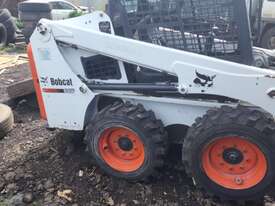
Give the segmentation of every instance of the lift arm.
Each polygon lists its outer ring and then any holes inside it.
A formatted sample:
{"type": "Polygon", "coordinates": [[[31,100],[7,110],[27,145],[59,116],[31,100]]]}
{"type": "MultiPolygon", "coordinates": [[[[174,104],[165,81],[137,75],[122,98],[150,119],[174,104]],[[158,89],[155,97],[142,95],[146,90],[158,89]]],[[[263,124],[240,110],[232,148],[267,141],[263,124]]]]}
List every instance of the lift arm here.
{"type": "MultiPolygon", "coordinates": [[[[237,100],[241,103],[257,106],[275,116],[275,72],[271,70],[266,70],[183,51],[125,38],[114,35],[112,24],[109,17],[102,12],[94,12],[84,16],[62,21],[41,20],[31,38],[31,42],[37,77],[34,82],[39,82],[40,89],[38,91],[45,106],[44,110],[47,115],[48,124],[52,127],[74,130],[83,130],[88,113],[94,105],[95,97],[99,95],[106,95],[142,104],[148,109],[152,109],[165,125],[178,124],[191,125],[197,117],[202,116],[210,107],[219,107],[223,104],[206,100],[196,99],[191,100],[185,97],[193,95],[211,96],[215,95],[237,100]],[[104,80],[88,79],[85,75],[84,69],[81,63],[81,57],[88,57],[94,55],[104,55],[118,60],[122,78],[115,80],[104,80]],[[179,81],[175,84],[129,84],[122,62],[130,63],[135,65],[169,73],[177,76],[179,81]],[[183,96],[172,97],[159,95],[152,97],[147,92],[158,92],[179,93],[183,96]],[[178,111],[182,111],[185,115],[181,115],[178,111]]],[[[232,106],[237,105],[232,102],[232,106]]]]}

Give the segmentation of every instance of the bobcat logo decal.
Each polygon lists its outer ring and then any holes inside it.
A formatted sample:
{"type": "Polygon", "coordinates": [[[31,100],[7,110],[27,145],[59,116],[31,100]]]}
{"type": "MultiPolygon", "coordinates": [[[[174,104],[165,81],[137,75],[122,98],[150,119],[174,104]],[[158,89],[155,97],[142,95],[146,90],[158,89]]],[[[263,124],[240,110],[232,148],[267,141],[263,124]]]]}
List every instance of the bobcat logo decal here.
{"type": "Polygon", "coordinates": [[[214,84],[214,80],[216,77],[216,75],[210,76],[202,74],[201,74],[196,71],[196,76],[197,76],[194,80],[193,82],[198,85],[202,86],[203,87],[212,87],[214,84]]]}
{"type": "Polygon", "coordinates": [[[48,77],[40,77],[40,82],[43,84],[48,84],[48,77]]]}

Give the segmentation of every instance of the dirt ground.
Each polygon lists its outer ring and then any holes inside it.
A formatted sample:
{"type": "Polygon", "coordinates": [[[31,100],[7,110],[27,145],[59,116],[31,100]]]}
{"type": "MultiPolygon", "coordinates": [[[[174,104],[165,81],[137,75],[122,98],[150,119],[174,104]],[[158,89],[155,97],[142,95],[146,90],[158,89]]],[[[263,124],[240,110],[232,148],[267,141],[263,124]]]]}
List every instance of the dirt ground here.
{"type": "MultiPolygon", "coordinates": [[[[101,170],[96,167],[92,159],[85,150],[85,146],[81,140],[81,135],[73,132],[61,130],[48,131],[46,122],[40,120],[38,110],[34,96],[30,96],[16,101],[12,105],[16,121],[13,131],[0,141],[0,206],[42,205],[53,206],[65,205],[82,206],[99,206],[103,205],[116,206],[146,205],[151,206],[222,206],[231,205],[211,198],[196,189],[192,184],[192,180],[186,177],[184,170],[179,159],[180,155],[178,151],[174,148],[169,155],[169,159],[159,175],[153,178],[150,182],[142,183],[131,183],[106,176],[101,170]]],[[[7,101],[7,96],[5,93],[5,88],[8,83],[5,83],[7,79],[20,79],[23,75],[18,75],[18,68],[10,71],[0,78],[0,102],[7,101]]],[[[266,196],[262,202],[256,205],[275,206],[272,198],[266,196]]],[[[252,203],[246,205],[252,206],[252,203]]]]}
{"type": "Polygon", "coordinates": [[[50,131],[46,129],[46,123],[39,120],[37,107],[34,105],[33,96],[26,100],[22,100],[14,108],[16,124],[13,130],[0,144],[0,188],[1,192],[0,206],[2,200],[2,205],[21,205],[25,196],[29,196],[33,205],[112,205],[206,205],[210,200],[204,198],[191,186],[191,181],[185,177],[183,169],[180,165],[174,166],[166,165],[161,174],[149,183],[128,183],[124,181],[113,179],[105,175],[94,165],[92,160],[85,151],[85,145],[79,140],[81,136],[72,132],[64,131],[60,130],[50,131]],[[68,196],[72,198],[72,201],[58,197],[57,192],[70,189],[73,193],[68,196]]]}

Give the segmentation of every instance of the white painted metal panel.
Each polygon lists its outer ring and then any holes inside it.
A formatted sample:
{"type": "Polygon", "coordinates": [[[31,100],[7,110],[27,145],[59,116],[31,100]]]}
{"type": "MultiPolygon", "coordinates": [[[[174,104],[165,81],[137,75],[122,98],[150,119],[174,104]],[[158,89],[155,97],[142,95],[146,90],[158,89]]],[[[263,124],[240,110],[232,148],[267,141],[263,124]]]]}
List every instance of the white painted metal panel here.
{"type": "MultiPolygon", "coordinates": [[[[223,104],[213,103],[200,100],[196,101],[185,100],[182,98],[177,99],[169,98],[155,98],[122,91],[123,92],[90,91],[80,80],[76,74],[83,74],[83,70],[78,59],[81,55],[89,55],[100,54],[115,58],[119,60],[177,75],[179,79],[178,91],[184,94],[210,94],[224,96],[240,100],[240,101],[263,108],[274,116],[275,114],[275,100],[267,95],[268,92],[275,89],[275,71],[256,68],[183,51],[173,49],[138,41],[100,32],[98,25],[101,21],[110,21],[109,17],[102,12],[95,12],[78,18],[55,22],[47,20],[41,20],[41,23],[47,30],[46,34],[42,35],[36,30],[31,39],[38,71],[40,77],[50,77],[66,79],[72,79],[73,85],[74,93],[70,94],[51,94],[43,93],[48,119],[50,126],[71,129],[82,130],[84,123],[84,116],[88,105],[96,94],[103,94],[108,93],[108,95],[114,96],[137,103],[141,103],[148,109],[152,109],[156,114],[166,125],[175,124],[182,124],[191,125],[196,117],[202,116],[210,107],[218,107],[223,104]],[[55,41],[60,41],[75,45],[80,49],[78,53],[64,49],[59,49],[55,41]],[[209,81],[204,85],[199,85],[195,81],[198,77],[198,73],[205,75],[209,77],[209,81]],[[79,87],[85,88],[86,93],[80,93],[79,87]]],[[[123,79],[117,82],[127,82],[125,71],[121,63],[121,70],[123,74],[123,79]]],[[[42,89],[51,85],[41,85],[42,89]]]]}

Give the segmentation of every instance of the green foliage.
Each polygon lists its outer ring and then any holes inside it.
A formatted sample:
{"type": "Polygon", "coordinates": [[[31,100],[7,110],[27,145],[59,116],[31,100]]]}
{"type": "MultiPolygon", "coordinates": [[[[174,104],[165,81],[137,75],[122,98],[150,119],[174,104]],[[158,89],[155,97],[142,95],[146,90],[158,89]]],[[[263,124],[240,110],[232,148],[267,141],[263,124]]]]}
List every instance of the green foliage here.
{"type": "Polygon", "coordinates": [[[77,17],[83,15],[83,12],[81,11],[74,11],[69,14],[69,18],[72,18],[77,17]]]}
{"type": "Polygon", "coordinates": [[[16,22],[15,20],[17,28],[19,29],[23,29],[24,26],[23,25],[22,21],[20,19],[16,19],[16,22]]]}

